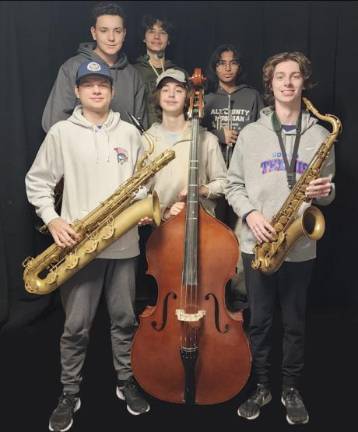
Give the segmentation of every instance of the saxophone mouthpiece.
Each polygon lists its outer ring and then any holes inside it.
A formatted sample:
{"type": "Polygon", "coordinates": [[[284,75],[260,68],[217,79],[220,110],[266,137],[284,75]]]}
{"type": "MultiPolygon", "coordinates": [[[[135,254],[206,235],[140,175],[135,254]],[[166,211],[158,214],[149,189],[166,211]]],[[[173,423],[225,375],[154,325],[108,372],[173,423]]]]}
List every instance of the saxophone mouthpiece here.
{"type": "Polygon", "coordinates": [[[131,120],[133,124],[139,131],[142,135],[145,131],[145,130],[142,124],[141,124],[139,119],[138,119],[133,115],[128,112],[127,113],[127,114],[131,120]]]}

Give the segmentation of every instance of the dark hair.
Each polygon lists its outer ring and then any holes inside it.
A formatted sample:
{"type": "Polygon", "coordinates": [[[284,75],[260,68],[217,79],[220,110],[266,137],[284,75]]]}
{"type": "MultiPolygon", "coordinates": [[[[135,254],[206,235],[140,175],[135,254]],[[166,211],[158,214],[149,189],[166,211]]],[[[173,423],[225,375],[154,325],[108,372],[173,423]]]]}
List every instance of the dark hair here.
{"type": "MultiPolygon", "coordinates": [[[[154,105],[155,111],[161,120],[162,120],[162,109],[160,105],[160,95],[162,87],[164,86],[166,82],[171,81],[176,81],[171,78],[166,78],[161,81],[158,87],[154,90],[149,99],[150,103],[154,105]]],[[[183,87],[186,91],[186,97],[184,107],[183,109],[184,113],[185,119],[187,119],[187,112],[189,105],[190,97],[189,86],[188,84],[178,83],[178,84],[183,86],[183,87]]]]}
{"type": "Polygon", "coordinates": [[[241,57],[237,48],[233,44],[227,43],[229,44],[224,44],[217,47],[212,54],[209,61],[206,72],[207,78],[207,84],[206,88],[207,92],[216,92],[218,88],[219,84],[219,80],[217,76],[216,70],[217,64],[221,57],[222,53],[228,51],[233,52],[234,58],[239,62],[240,66],[239,72],[236,78],[236,85],[241,81],[242,73],[242,66],[241,57]]]}
{"type": "Polygon", "coordinates": [[[145,33],[150,29],[157,23],[159,23],[162,28],[168,33],[168,37],[170,40],[172,36],[174,31],[174,27],[172,23],[165,17],[156,16],[148,15],[144,15],[142,19],[141,26],[141,34],[140,36],[142,40],[145,36],[145,33]]]}
{"type": "Polygon", "coordinates": [[[112,15],[121,17],[123,21],[123,26],[126,27],[126,17],[123,10],[120,5],[114,2],[106,1],[101,1],[103,2],[99,2],[93,7],[92,12],[92,25],[95,26],[97,21],[97,18],[104,15],[112,15]]]}
{"type": "Polygon", "coordinates": [[[303,77],[304,82],[303,83],[304,90],[307,90],[313,87],[313,84],[311,80],[312,71],[311,64],[310,60],[301,52],[296,51],[294,52],[285,52],[274,55],[269,58],[266,62],[263,67],[263,74],[264,96],[265,101],[267,104],[272,106],[274,103],[274,97],[272,89],[272,81],[275,67],[280,63],[287,61],[293,61],[298,63],[300,71],[303,77]]]}

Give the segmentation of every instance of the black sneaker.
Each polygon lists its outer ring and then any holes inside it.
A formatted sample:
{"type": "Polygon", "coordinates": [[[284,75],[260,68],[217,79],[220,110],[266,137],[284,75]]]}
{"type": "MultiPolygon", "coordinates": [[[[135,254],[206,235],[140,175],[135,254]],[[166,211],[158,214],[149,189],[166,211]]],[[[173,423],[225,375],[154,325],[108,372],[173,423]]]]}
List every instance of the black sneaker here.
{"type": "Polygon", "coordinates": [[[286,418],[288,423],[292,425],[299,424],[306,424],[309,420],[309,416],[301,396],[299,392],[296,388],[292,387],[288,387],[283,389],[281,401],[286,408],[286,414],[287,412],[286,418]]]}
{"type": "Polygon", "coordinates": [[[74,395],[63,393],[60,398],[58,405],[51,415],[49,422],[49,431],[62,432],[66,431],[70,429],[73,423],[73,413],[80,409],[81,403],[80,398],[74,395]]]}
{"type": "Polygon", "coordinates": [[[271,401],[272,397],[270,390],[267,385],[263,384],[257,384],[257,388],[244,403],[239,406],[238,411],[238,415],[249,420],[255,419],[260,415],[260,411],[261,407],[267,404],[271,401]]]}
{"type": "Polygon", "coordinates": [[[144,399],[136,382],[134,378],[130,377],[129,379],[122,384],[119,384],[116,389],[116,393],[118,398],[127,402],[127,410],[133,415],[139,415],[147,412],[150,410],[150,406],[148,402],[144,399]]]}

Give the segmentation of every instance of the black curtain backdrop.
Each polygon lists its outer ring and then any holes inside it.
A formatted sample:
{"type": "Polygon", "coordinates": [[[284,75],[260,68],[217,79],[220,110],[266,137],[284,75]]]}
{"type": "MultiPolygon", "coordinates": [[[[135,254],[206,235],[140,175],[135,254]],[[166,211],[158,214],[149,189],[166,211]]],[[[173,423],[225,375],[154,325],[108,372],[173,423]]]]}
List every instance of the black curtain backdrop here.
{"type": "MultiPolygon", "coordinates": [[[[356,196],[357,185],[358,89],[358,2],[342,2],[201,1],[182,1],[160,2],[125,1],[120,3],[127,13],[127,34],[124,50],[132,61],[145,50],[138,33],[140,18],[146,13],[164,13],[175,24],[176,32],[166,55],[189,72],[195,67],[205,68],[211,52],[221,43],[232,42],[239,45],[248,82],[262,92],[261,75],[262,65],[268,57],[278,52],[301,50],[312,60],[316,86],[308,95],[320,112],[337,114],[343,123],[343,132],[336,146],[336,180],[337,197],[332,205],[323,209],[326,219],[327,229],[324,238],[319,242],[317,264],[309,295],[310,318],[332,313],[328,328],[324,328],[320,323],[310,329],[308,336],[309,351],[314,358],[317,339],[325,345],[324,356],[332,362],[311,362],[311,377],[320,369],[324,374],[318,383],[321,394],[337,384],[333,376],[333,362],[341,356],[353,366],[351,341],[356,340],[358,295],[356,280],[357,201],[356,196]],[[349,352],[332,354],[334,347],[328,335],[344,350],[347,342],[349,352]]],[[[57,355],[62,319],[57,293],[41,297],[25,293],[22,277],[22,261],[29,255],[34,256],[46,247],[49,241],[35,231],[35,225],[40,223],[26,198],[24,178],[44,137],[41,125],[42,112],[59,67],[68,58],[76,53],[79,43],[90,40],[90,10],[95,2],[85,1],[1,1],[0,6],[1,65],[0,70],[1,94],[0,161],[0,322],[4,329],[26,329],[18,338],[20,356],[28,361],[29,351],[36,348],[42,335],[48,346],[57,355]],[[55,333],[50,342],[45,328],[41,328],[42,322],[53,326],[55,333]],[[31,325],[39,321],[40,329],[34,338],[31,325]]],[[[56,364],[48,375],[52,383],[60,370],[56,356],[56,364]]],[[[4,367],[22,369],[21,364],[9,359],[4,367]]],[[[46,364],[30,364],[35,368],[46,369],[46,364]]],[[[327,407],[322,406],[322,415],[327,414],[327,407]]],[[[31,385],[41,384],[33,377],[31,385]]],[[[25,369],[21,373],[27,377],[30,372],[25,369]]],[[[352,379],[349,368],[345,378],[352,379]]],[[[213,411],[212,419],[222,411],[213,411]]],[[[46,410],[54,408],[52,400],[46,410]]]]}

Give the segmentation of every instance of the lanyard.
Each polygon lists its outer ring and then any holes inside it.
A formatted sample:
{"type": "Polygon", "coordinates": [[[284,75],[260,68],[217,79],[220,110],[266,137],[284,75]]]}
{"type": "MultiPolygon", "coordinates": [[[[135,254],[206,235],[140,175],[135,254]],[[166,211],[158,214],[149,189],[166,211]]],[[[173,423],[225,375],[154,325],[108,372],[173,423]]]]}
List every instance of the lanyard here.
{"type": "Polygon", "coordinates": [[[272,121],[275,132],[278,138],[279,143],[285,166],[286,170],[287,180],[289,189],[292,189],[296,182],[296,164],[299,145],[300,140],[301,136],[301,128],[302,112],[300,112],[296,127],[296,134],[292,156],[290,164],[288,161],[287,154],[283,141],[282,134],[282,127],[280,122],[277,117],[276,112],[274,112],[272,117],[272,121]]]}

